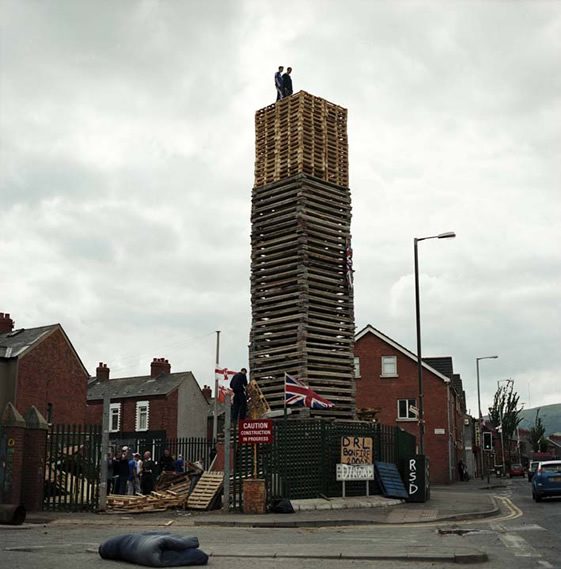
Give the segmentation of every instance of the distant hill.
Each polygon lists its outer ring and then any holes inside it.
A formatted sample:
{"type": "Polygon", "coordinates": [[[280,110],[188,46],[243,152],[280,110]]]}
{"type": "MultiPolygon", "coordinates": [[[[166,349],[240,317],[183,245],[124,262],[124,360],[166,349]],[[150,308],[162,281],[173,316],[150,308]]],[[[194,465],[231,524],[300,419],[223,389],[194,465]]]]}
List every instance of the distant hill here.
{"type": "Polygon", "coordinates": [[[522,410],[521,414],[520,414],[523,419],[520,424],[520,428],[529,429],[534,426],[537,410],[540,409],[539,416],[541,419],[545,428],[545,434],[548,436],[554,433],[561,433],[561,404],[552,404],[545,406],[522,410]]]}

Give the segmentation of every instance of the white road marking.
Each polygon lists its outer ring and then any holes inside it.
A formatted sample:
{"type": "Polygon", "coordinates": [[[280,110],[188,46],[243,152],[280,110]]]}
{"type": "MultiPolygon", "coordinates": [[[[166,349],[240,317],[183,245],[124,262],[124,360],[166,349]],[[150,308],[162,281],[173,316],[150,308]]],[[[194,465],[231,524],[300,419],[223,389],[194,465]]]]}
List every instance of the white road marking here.
{"type": "Polygon", "coordinates": [[[544,567],[547,569],[554,569],[554,566],[550,563],[548,561],[542,560],[538,560],[537,563],[543,567],[544,567]]]}
{"type": "Polygon", "coordinates": [[[512,526],[504,527],[505,531],[514,532],[537,531],[547,531],[545,528],[537,524],[526,524],[528,525],[516,526],[512,526]]]}
{"type": "Polygon", "coordinates": [[[516,557],[541,557],[526,540],[519,536],[507,533],[499,533],[498,536],[502,543],[510,550],[511,550],[516,557]]]}

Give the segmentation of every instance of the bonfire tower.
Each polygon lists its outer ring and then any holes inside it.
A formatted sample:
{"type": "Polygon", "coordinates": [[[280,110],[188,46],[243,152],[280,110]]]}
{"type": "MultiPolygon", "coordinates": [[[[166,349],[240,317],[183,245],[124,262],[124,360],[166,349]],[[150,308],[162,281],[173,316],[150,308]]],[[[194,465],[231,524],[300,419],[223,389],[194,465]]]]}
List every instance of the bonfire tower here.
{"type": "Polygon", "coordinates": [[[348,174],[347,110],[339,106],[305,92],[301,91],[255,112],[256,151],[254,188],[252,193],[251,272],[252,321],[249,360],[252,379],[256,379],[272,410],[283,408],[284,372],[302,380],[320,395],[333,402],[335,407],[325,410],[312,410],[311,414],[340,418],[355,418],[353,345],[354,341],[354,317],[350,239],[351,205],[348,174]]]}

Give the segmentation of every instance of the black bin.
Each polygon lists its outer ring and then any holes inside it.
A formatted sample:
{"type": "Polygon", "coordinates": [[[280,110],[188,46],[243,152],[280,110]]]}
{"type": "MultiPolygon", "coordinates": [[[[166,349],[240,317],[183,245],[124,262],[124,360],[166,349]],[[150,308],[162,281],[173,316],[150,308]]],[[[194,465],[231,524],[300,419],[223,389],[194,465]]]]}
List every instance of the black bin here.
{"type": "Polygon", "coordinates": [[[404,482],[408,495],[407,501],[412,502],[427,502],[430,498],[430,479],[429,460],[427,456],[423,455],[415,455],[406,459],[403,471],[404,473],[404,482]]]}

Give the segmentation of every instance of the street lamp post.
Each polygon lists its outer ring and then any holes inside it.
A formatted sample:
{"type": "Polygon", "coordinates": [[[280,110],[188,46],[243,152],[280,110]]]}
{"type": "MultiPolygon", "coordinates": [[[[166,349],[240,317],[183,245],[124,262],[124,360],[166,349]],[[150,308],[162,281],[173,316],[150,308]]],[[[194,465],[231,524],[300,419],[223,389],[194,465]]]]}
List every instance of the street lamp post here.
{"type": "MultiPolygon", "coordinates": [[[[477,396],[478,404],[479,422],[479,426],[480,438],[482,435],[482,413],[481,408],[480,385],[479,360],[490,359],[497,359],[499,355],[494,355],[490,356],[480,357],[476,358],[477,382],[477,396]]],[[[484,476],[483,469],[483,459],[481,455],[481,469],[480,476],[483,481],[484,476]]],[[[481,442],[480,445],[481,448],[481,442]]]]}
{"type": "Polygon", "coordinates": [[[446,232],[437,235],[419,238],[414,238],[414,265],[415,287],[416,323],[417,349],[418,390],[418,412],[419,434],[419,454],[424,454],[424,398],[422,368],[421,335],[420,310],[419,280],[418,257],[418,242],[431,239],[436,239],[453,238],[457,236],[454,232],[446,232]]]}

